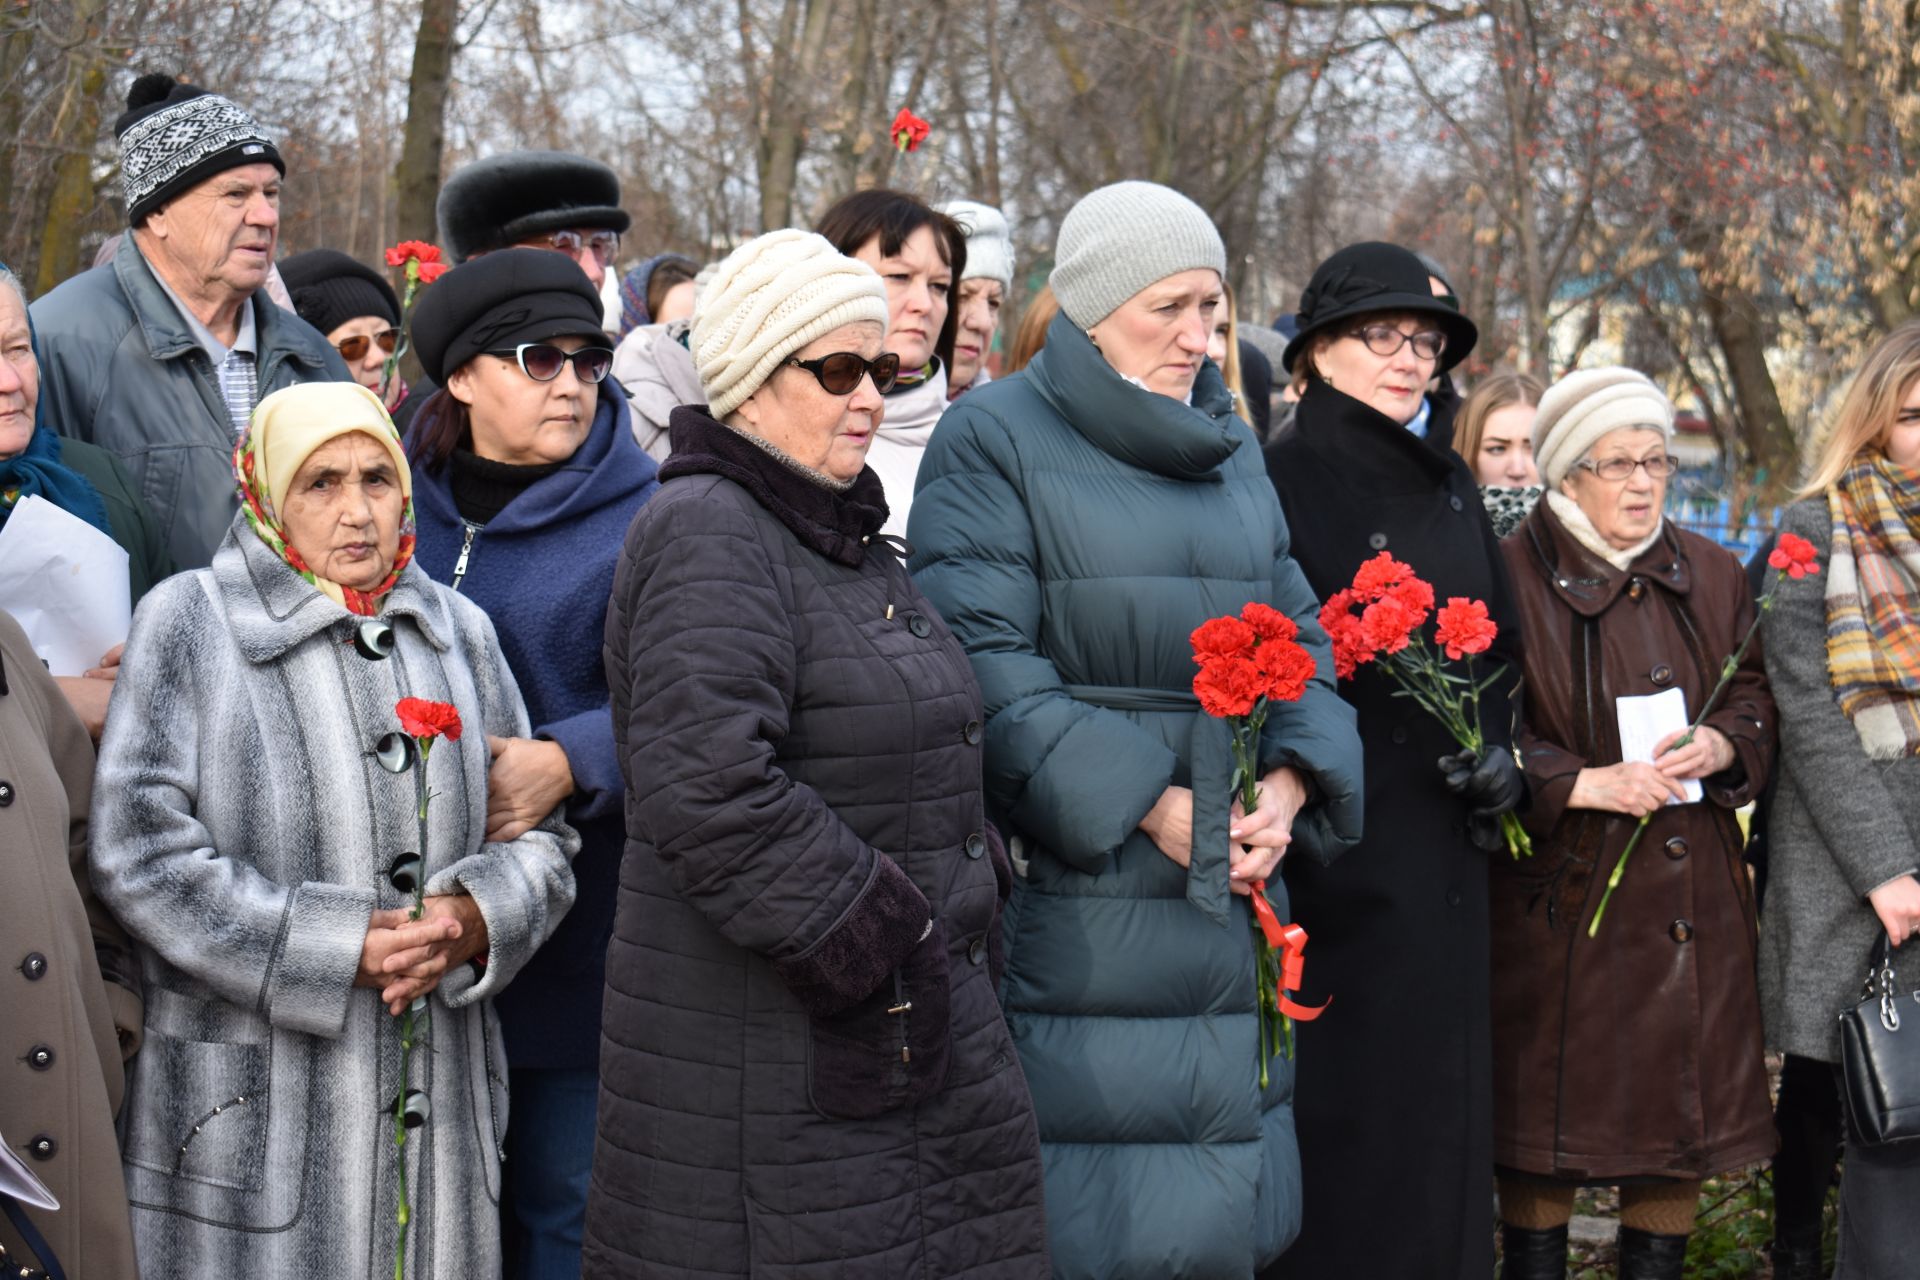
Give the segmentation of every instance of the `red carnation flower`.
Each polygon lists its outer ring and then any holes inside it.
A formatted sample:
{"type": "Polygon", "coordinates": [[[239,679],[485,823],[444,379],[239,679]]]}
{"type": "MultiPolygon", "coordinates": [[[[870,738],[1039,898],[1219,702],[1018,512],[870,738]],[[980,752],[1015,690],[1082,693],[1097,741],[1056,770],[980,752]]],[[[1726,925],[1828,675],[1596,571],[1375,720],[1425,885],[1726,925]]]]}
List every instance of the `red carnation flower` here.
{"type": "Polygon", "coordinates": [[[395,709],[404,732],[417,739],[430,740],[443,736],[449,741],[456,741],[461,737],[462,725],[458,710],[451,704],[416,698],[405,698],[398,702],[395,709]]]}
{"type": "Polygon", "coordinates": [[[1805,539],[1790,533],[1781,533],[1775,548],[1768,556],[1768,565],[1784,572],[1791,578],[1799,579],[1819,571],[1817,552],[1812,544],[1805,539]]]}
{"type": "Polygon", "coordinates": [[[1251,658],[1259,636],[1254,627],[1239,619],[1228,617],[1218,617],[1209,620],[1193,631],[1190,638],[1194,653],[1195,661],[1203,665],[1213,661],[1251,658]]]}
{"type": "Polygon", "coordinates": [[[1278,642],[1289,642],[1297,639],[1298,627],[1289,617],[1267,605],[1251,601],[1241,610],[1240,619],[1257,633],[1262,645],[1278,642]]]}
{"type": "Polygon", "coordinates": [[[418,278],[422,284],[431,284],[452,268],[448,265],[443,263],[421,261],[416,269],[418,278]]]}
{"type": "Polygon", "coordinates": [[[1261,644],[1254,655],[1254,665],[1263,683],[1263,693],[1272,701],[1295,702],[1304,696],[1308,682],[1316,671],[1316,664],[1310,653],[1293,641],[1272,641],[1261,644]]]}
{"type": "Polygon", "coordinates": [[[1330,638],[1338,679],[1351,679],[1359,665],[1372,661],[1374,654],[1366,645],[1361,629],[1360,619],[1351,613],[1354,597],[1352,590],[1342,590],[1329,597],[1320,610],[1319,622],[1330,638]]]}
{"type": "Polygon", "coordinates": [[[1466,655],[1486,652],[1497,635],[1497,625],[1490,620],[1485,602],[1459,597],[1451,597],[1437,615],[1436,640],[1444,649],[1448,658],[1457,660],[1466,655]]]}
{"type": "Polygon", "coordinates": [[[398,267],[404,265],[410,258],[424,264],[441,264],[441,251],[435,246],[429,243],[415,240],[401,241],[385,251],[385,260],[389,266],[398,267]]]}
{"type": "Polygon", "coordinates": [[[1244,658],[1228,658],[1204,663],[1194,680],[1193,689],[1207,714],[1223,718],[1249,715],[1265,690],[1265,682],[1252,660],[1244,658]]]}
{"type": "Polygon", "coordinates": [[[916,151],[930,133],[930,126],[927,121],[914,115],[909,109],[902,107],[890,126],[889,135],[898,149],[904,152],[916,151]]]}
{"type": "Polygon", "coordinates": [[[1417,628],[1425,622],[1434,607],[1435,595],[1432,586],[1416,576],[1410,576],[1391,587],[1389,593],[1407,608],[1412,618],[1412,627],[1417,628]]]}
{"type": "Polygon", "coordinates": [[[1413,613],[1399,598],[1389,595],[1368,605],[1361,615],[1360,622],[1361,635],[1367,646],[1376,656],[1397,653],[1406,648],[1417,623],[1413,613]]]}
{"type": "Polygon", "coordinates": [[[1409,565],[1398,561],[1388,552],[1382,551],[1373,558],[1363,563],[1356,572],[1352,586],[1353,595],[1361,603],[1371,603],[1382,598],[1395,587],[1417,576],[1409,565]]]}

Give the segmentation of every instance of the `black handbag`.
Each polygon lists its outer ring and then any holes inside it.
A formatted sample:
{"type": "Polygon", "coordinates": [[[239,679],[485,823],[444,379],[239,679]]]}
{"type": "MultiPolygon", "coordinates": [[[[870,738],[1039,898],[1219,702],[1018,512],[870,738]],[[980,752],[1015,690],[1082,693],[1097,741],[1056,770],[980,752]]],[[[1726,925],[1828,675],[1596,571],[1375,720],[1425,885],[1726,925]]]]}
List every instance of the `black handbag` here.
{"type": "Polygon", "coordinates": [[[1854,1133],[1863,1144],[1878,1145],[1920,1140],[1920,992],[1897,993],[1888,937],[1880,931],[1870,959],[1863,1001],[1840,1016],[1844,1091],[1854,1133]]]}

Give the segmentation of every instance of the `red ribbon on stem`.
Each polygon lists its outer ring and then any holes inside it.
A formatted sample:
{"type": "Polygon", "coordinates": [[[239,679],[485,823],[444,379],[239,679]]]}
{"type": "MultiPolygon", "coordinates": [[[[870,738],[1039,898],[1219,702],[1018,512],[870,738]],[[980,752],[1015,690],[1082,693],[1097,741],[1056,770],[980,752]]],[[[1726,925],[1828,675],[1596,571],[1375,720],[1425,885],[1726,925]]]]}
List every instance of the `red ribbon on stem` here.
{"type": "Polygon", "coordinates": [[[1252,908],[1269,947],[1280,955],[1281,976],[1276,989],[1276,999],[1281,1012],[1296,1021],[1309,1022],[1318,1018],[1331,1003],[1331,999],[1317,1007],[1304,1006],[1291,998],[1291,994],[1298,991],[1303,981],[1304,953],[1310,935],[1298,923],[1281,923],[1266,897],[1264,881],[1254,881],[1251,886],[1252,908]]]}

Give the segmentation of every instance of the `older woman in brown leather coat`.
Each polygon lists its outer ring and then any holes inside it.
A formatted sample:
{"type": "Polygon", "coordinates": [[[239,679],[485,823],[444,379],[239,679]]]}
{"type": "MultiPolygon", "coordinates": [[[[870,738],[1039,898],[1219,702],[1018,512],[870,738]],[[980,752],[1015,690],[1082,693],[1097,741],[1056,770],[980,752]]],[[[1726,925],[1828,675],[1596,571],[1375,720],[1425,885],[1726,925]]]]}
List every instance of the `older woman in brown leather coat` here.
{"type": "Polygon", "coordinates": [[[1533,859],[1494,859],[1491,893],[1496,1161],[1508,1280],[1563,1277],[1567,1223],[1576,1187],[1621,1185],[1620,1272],[1624,1280],[1678,1280],[1703,1178],[1764,1160],[1774,1146],[1755,978],[1755,915],[1734,811],[1763,787],[1775,749],[1775,715],[1757,648],[1747,654],[1724,697],[1688,746],[1672,748],[1678,730],[1654,743],[1655,763],[1624,762],[1616,699],[1682,690],[1687,720],[1697,716],[1754,615],[1744,570],[1729,552],[1663,521],[1673,408],[1648,379],[1616,367],[1570,374],[1542,397],[1532,438],[1547,496],[1503,546],[1522,617],[1526,673],[1524,722],[1516,739],[1530,786],[1533,859]],[[1642,816],[1653,813],[1593,938],[1587,934],[1611,871],[1642,816]]]}

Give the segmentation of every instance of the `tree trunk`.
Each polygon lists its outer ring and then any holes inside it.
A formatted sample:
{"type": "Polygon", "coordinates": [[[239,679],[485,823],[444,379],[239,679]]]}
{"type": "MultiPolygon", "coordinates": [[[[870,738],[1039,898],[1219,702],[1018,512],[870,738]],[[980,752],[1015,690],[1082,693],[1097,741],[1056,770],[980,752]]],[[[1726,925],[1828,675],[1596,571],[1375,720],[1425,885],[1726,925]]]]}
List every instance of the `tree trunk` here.
{"type": "Polygon", "coordinates": [[[394,174],[398,232],[402,238],[434,240],[438,235],[436,206],[440,189],[447,103],[450,93],[457,0],[423,0],[408,89],[408,103],[400,159],[394,174]]]}
{"type": "Polygon", "coordinates": [[[74,8],[75,28],[81,39],[68,51],[62,99],[50,139],[57,159],[39,244],[34,292],[41,296],[81,269],[80,237],[89,213],[97,203],[92,174],[93,151],[101,122],[101,105],[107,74],[100,42],[106,0],[84,0],[74,8]]]}
{"type": "Polygon", "coordinates": [[[0,233],[14,233],[18,212],[15,206],[19,160],[18,143],[26,99],[15,83],[23,69],[34,42],[34,33],[25,11],[8,15],[0,29],[6,33],[0,45],[0,86],[7,86],[7,91],[0,94],[0,233]]]}

